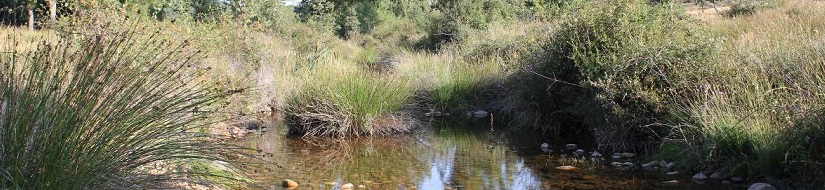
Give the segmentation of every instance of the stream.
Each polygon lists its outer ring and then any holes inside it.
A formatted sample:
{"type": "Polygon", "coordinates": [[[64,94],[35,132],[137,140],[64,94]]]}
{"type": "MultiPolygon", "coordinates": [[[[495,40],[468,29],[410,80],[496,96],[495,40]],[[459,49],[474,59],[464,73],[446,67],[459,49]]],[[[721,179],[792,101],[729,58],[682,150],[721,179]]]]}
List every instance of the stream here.
{"type": "MultiPolygon", "coordinates": [[[[610,155],[605,154],[605,159],[593,159],[588,156],[574,159],[569,153],[560,153],[565,144],[551,143],[555,153],[546,153],[539,149],[544,140],[539,137],[505,135],[489,129],[489,124],[461,124],[436,122],[433,126],[419,128],[415,132],[391,137],[366,137],[346,139],[326,138],[304,138],[287,135],[285,127],[279,124],[268,124],[268,131],[254,133],[244,138],[240,143],[258,150],[257,156],[267,163],[249,166],[249,175],[263,185],[265,189],[281,189],[282,179],[292,179],[301,185],[296,189],[339,189],[343,184],[352,183],[358,189],[419,189],[424,190],[473,189],[746,189],[741,185],[727,185],[716,182],[701,184],[693,183],[689,174],[667,175],[662,172],[646,172],[638,170],[624,171],[609,165],[610,155]],[[575,166],[577,170],[569,171],[556,169],[560,166],[575,166]]],[[[627,160],[639,165],[640,161],[627,160]]]]}

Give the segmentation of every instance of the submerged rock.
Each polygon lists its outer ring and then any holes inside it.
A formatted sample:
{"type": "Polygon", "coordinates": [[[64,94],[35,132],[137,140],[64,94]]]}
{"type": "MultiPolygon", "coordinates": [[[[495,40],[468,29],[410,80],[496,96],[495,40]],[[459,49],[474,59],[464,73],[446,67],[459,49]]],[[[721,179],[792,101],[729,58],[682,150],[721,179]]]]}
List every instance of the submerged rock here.
{"type": "Polygon", "coordinates": [[[294,181],[289,179],[286,179],[282,181],[282,186],[285,188],[289,189],[293,189],[298,187],[298,183],[294,181]]]}
{"type": "Polygon", "coordinates": [[[699,174],[695,174],[692,178],[694,179],[692,180],[699,181],[703,181],[709,178],[708,177],[708,176],[703,173],[697,173],[699,174]]]}
{"type": "Polygon", "coordinates": [[[601,158],[602,156],[602,154],[598,153],[600,152],[594,151],[593,152],[591,155],[592,158],[601,158]]]}
{"type": "Polygon", "coordinates": [[[578,148],[578,145],[576,144],[566,144],[565,147],[567,150],[574,150],[578,148]]]}
{"type": "Polygon", "coordinates": [[[746,190],[775,190],[777,189],[773,186],[769,184],[765,183],[756,183],[749,186],[750,187],[746,190]]]}
{"type": "Polygon", "coordinates": [[[660,164],[660,161],[652,161],[647,163],[646,163],[641,166],[644,170],[650,171],[654,171],[654,170],[658,169],[658,165],[660,164]]]}
{"type": "Polygon", "coordinates": [[[566,171],[573,171],[578,170],[578,168],[574,166],[560,166],[555,168],[561,170],[566,171]]]}
{"type": "Polygon", "coordinates": [[[713,173],[708,177],[711,179],[716,180],[720,180],[727,179],[729,177],[726,173],[721,171],[718,171],[713,173]]]}

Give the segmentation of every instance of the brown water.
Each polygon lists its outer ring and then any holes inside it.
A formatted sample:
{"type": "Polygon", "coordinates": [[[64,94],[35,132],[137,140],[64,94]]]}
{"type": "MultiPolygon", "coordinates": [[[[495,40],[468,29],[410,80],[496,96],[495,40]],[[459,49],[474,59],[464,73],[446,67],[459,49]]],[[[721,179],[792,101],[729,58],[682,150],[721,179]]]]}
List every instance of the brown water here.
{"type": "Polygon", "coordinates": [[[313,139],[287,136],[281,126],[272,126],[270,131],[248,136],[243,144],[260,150],[259,156],[269,163],[251,167],[250,174],[268,189],[280,189],[282,179],[290,179],[300,183],[299,189],[338,189],[342,184],[351,183],[357,186],[362,185],[368,189],[425,189],[429,190],[458,189],[741,189],[745,186],[733,186],[710,183],[701,185],[690,182],[690,176],[668,176],[655,172],[623,171],[612,168],[603,161],[599,162],[588,159],[575,159],[562,154],[550,155],[539,151],[540,138],[520,136],[507,136],[489,131],[489,127],[477,127],[441,125],[419,129],[414,134],[385,138],[332,139],[326,138],[313,139]],[[571,165],[580,168],[575,171],[563,171],[555,168],[563,165],[571,165]],[[678,180],[678,184],[664,184],[670,180],[678,180]]]}

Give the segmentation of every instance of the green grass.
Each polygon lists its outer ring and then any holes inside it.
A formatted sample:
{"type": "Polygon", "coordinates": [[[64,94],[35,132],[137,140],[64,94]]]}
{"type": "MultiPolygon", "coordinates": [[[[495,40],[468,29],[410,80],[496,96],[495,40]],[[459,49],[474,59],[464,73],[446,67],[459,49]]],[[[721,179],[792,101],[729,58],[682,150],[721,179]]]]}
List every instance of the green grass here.
{"type": "Polygon", "coordinates": [[[362,135],[377,136],[409,131],[415,124],[410,115],[402,111],[409,103],[413,90],[408,81],[403,78],[381,76],[365,71],[360,70],[349,72],[337,73],[332,69],[319,69],[316,75],[306,76],[304,86],[287,103],[287,112],[295,123],[290,130],[306,135],[337,136],[353,135],[358,136],[362,135]]]}
{"type": "Polygon", "coordinates": [[[0,177],[0,187],[14,189],[101,189],[134,187],[143,188],[161,188],[165,181],[180,180],[187,172],[177,173],[153,174],[141,169],[152,163],[194,160],[224,160],[223,155],[235,152],[233,146],[211,140],[209,136],[193,132],[207,123],[209,106],[228,94],[206,90],[192,83],[192,72],[187,70],[194,52],[186,51],[185,46],[161,40],[138,38],[136,30],[118,31],[104,30],[103,34],[66,38],[51,45],[43,43],[28,53],[22,53],[11,43],[3,47],[2,64],[0,71],[0,177]]]}

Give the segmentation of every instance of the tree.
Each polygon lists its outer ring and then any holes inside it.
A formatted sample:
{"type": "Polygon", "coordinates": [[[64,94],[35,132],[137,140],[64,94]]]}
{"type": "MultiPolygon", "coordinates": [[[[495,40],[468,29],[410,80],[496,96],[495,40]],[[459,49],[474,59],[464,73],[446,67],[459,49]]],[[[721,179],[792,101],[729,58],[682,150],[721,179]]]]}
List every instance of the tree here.
{"type": "Polygon", "coordinates": [[[56,22],[57,14],[57,4],[56,0],[48,0],[49,6],[50,20],[53,24],[54,23],[56,22]]]}

